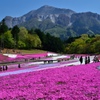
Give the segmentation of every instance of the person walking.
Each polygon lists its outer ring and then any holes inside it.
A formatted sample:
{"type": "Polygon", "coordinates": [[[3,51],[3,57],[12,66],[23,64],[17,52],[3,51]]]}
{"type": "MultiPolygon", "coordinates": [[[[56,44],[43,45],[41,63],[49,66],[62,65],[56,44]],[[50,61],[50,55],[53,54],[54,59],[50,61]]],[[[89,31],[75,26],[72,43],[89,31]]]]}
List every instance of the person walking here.
{"type": "Polygon", "coordinates": [[[97,56],[95,55],[93,59],[93,62],[99,62],[99,60],[97,56]]]}
{"type": "Polygon", "coordinates": [[[8,70],[7,64],[5,67],[5,70],[8,70]]]}
{"type": "Polygon", "coordinates": [[[90,56],[88,56],[87,63],[90,63],[90,56]]]}
{"type": "Polygon", "coordinates": [[[79,60],[82,65],[83,62],[83,57],[81,56],[79,60]]]}
{"type": "Polygon", "coordinates": [[[85,64],[89,63],[88,62],[87,55],[85,58],[85,64]]]}
{"type": "Polygon", "coordinates": [[[18,68],[21,68],[20,64],[18,64],[18,68]]]}
{"type": "Polygon", "coordinates": [[[96,62],[96,54],[93,59],[93,62],[96,62]]]}

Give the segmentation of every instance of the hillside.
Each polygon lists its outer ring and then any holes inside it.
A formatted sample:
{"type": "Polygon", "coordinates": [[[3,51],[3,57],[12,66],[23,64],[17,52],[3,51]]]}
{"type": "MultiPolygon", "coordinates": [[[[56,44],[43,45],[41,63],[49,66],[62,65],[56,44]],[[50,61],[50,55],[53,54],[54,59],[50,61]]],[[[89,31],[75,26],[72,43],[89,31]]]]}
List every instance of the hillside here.
{"type": "Polygon", "coordinates": [[[11,28],[16,25],[21,26],[23,26],[29,29],[34,28],[32,29],[38,28],[45,32],[45,33],[49,33],[53,35],[62,38],[60,39],[65,39],[71,36],[78,36],[85,33],[92,35],[96,34],[100,34],[100,16],[99,14],[90,12],[78,13],[69,9],[65,9],[57,8],[45,5],[46,6],[43,6],[36,10],[33,10],[22,16],[18,17],[14,17],[14,18],[10,16],[6,16],[5,19],[5,21],[8,27],[11,28]]]}

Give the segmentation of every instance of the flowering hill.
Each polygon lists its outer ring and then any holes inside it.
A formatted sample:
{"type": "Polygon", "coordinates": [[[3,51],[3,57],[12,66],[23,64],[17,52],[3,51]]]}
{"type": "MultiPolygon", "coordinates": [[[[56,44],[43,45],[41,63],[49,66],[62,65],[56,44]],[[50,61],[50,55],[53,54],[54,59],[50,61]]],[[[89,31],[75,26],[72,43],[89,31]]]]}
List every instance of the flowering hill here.
{"type": "Polygon", "coordinates": [[[81,65],[66,67],[59,68],[49,69],[44,70],[35,72],[31,72],[20,74],[6,76],[0,77],[0,99],[2,100],[6,99],[4,100],[99,100],[100,98],[100,69],[99,71],[100,62],[96,63],[86,64],[81,65]]]}

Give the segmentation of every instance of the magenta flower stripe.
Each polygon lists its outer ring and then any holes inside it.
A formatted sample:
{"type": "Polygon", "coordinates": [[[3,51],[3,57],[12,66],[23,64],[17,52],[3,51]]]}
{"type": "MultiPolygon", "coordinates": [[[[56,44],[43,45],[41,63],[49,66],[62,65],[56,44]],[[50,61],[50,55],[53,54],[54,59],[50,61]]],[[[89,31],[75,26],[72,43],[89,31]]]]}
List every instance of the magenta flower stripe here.
{"type": "Polygon", "coordinates": [[[100,70],[96,67],[100,66],[100,62],[98,63],[93,63],[85,65],[79,65],[75,66],[65,67],[50,69],[34,72],[30,72],[16,75],[12,75],[1,77],[0,78],[0,99],[4,100],[99,100],[100,98],[100,70]]]}

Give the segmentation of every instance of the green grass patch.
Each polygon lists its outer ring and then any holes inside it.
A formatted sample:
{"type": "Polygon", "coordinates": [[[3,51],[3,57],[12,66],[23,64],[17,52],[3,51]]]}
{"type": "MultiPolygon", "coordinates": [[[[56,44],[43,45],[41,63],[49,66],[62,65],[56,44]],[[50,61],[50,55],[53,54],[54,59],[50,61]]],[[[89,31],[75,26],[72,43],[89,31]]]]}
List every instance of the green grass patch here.
{"type": "Polygon", "coordinates": [[[47,51],[35,49],[33,50],[20,50],[19,49],[20,53],[27,54],[40,53],[48,52],[47,51]]]}
{"type": "Polygon", "coordinates": [[[4,51],[3,49],[1,53],[4,54],[4,53],[13,54],[19,54],[17,53],[24,54],[30,54],[39,53],[43,53],[47,52],[47,51],[36,49],[28,50],[24,50],[12,49],[4,49],[4,51]]]}

